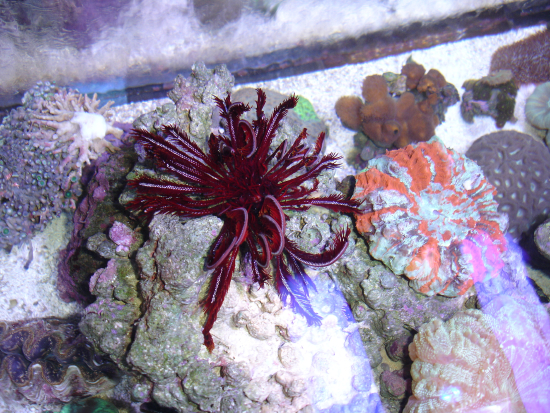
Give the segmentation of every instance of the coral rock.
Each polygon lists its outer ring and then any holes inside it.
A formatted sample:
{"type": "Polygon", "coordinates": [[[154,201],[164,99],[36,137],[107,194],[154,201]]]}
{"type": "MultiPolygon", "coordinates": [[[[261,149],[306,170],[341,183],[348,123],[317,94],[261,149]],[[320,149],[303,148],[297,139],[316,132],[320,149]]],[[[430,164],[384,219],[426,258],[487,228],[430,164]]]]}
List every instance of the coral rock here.
{"type": "Polygon", "coordinates": [[[174,102],[166,104],[152,112],[143,115],[134,121],[134,127],[152,132],[158,132],[162,125],[174,124],[184,131],[199,144],[203,145],[211,132],[217,133],[217,126],[213,125],[215,118],[220,119],[215,108],[214,96],[225,96],[232,88],[234,84],[234,78],[225,65],[219,65],[209,70],[203,62],[198,62],[193,65],[190,76],[186,78],[182,75],[178,75],[174,82],[174,87],[167,95],[174,102]]]}
{"type": "Polygon", "coordinates": [[[367,212],[357,215],[356,229],[369,241],[370,253],[374,258],[381,260],[397,274],[405,274],[411,281],[411,287],[424,294],[443,294],[449,296],[463,294],[476,282],[497,276],[503,265],[501,255],[507,245],[502,232],[506,230],[506,218],[497,212],[497,204],[493,197],[496,192],[493,186],[485,179],[481,170],[474,162],[447,148],[435,137],[428,142],[408,146],[371,160],[366,170],[357,175],[355,198],[366,202],[367,212]]]}
{"type": "Polygon", "coordinates": [[[512,73],[508,70],[504,70],[495,72],[478,80],[468,80],[462,85],[465,90],[462,98],[461,109],[461,114],[464,120],[468,122],[473,122],[475,116],[484,115],[494,117],[497,128],[502,128],[507,121],[514,121],[515,100],[517,93],[517,87],[512,77],[512,73]]]}
{"type": "Polygon", "coordinates": [[[535,232],[535,236],[534,240],[539,251],[544,257],[550,260],[550,220],[548,220],[542,224],[537,228],[535,232]]]}

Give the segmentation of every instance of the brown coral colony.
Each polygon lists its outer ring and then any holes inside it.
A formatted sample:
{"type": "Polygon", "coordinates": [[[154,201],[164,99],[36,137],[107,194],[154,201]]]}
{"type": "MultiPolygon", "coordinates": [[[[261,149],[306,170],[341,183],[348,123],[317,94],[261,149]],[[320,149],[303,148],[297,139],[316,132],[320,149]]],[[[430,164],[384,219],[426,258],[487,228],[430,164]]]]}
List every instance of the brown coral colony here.
{"type": "Polygon", "coordinates": [[[439,123],[439,119],[435,112],[434,107],[440,100],[440,91],[446,84],[446,80],[440,72],[431,68],[427,73],[422,65],[412,62],[403,66],[401,75],[406,77],[405,83],[407,91],[401,94],[398,98],[394,98],[390,93],[386,79],[381,75],[371,75],[366,77],[363,83],[362,92],[363,99],[353,96],[344,96],[337,101],[335,109],[344,126],[354,130],[361,131],[366,135],[377,145],[384,148],[403,147],[414,142],[428,141],[435,133],[435,128],[439,123]]]}

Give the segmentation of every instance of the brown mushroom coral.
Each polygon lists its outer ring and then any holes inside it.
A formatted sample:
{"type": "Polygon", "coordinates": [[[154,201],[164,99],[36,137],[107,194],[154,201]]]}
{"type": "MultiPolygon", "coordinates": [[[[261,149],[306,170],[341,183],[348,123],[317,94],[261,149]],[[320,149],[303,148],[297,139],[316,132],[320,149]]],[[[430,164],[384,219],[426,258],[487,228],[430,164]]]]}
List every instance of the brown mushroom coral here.
{"type": "Polygon", "coordinates": [[[362,95],[366,102],[372,102],[383,99],[389,96],[389,91],[387,83],[384,77],[380,75],[370,75],[365,78],[363,82],[362,91],[362,95]]]}
{"type": "Polygon", "coordinates": [[[407,77],[406,84],[407,89],[411,90],[416,88],[425,73],[425,68],[421,65],[417,63],[413,62],[409,62],[402,67],[401,74],[407,77]]]}
{"type": "Polygon", "coordinates": [[[367,76],[363,84],[363,95],[366,101],[360,111],[361,123],[362,131],[379,146],[386,148],[392,147],[397,140],[401,138],[401,126],[397,118],[397,110],[396,103],[389,94],[386,82],[382,76],[377,75],[367,76]]]}
{"type": "Polygon", "coordinates": [[[444,77],[438,70],[434,69],[430,69],[420,80],[417,86],[417,91],[430,94],[439,92],[447,83],[444,77]]]}
{"type": "MultiPolygon", "coordinates": [[[[389,90],[388,82],[384,76],[378,75],[371,75],[366,77],[363,82],[362,91],[364,102],[358,97],[347,96],[340,98],[336,104],[336,111],[345,126],[351,129],[361,131],[378,146],[384,148],[403,147],[411,143],[427,141],[435,135],[435,128],[440,122],[446,108],[457,101],[452,98],[445,98],[449,91],[443,92],[443,88],[448,88],[444,76],[437,70],[431,69],[426,73],[424,67],[414,62],[410,62],[402,67],[402,75],[406,76],[406,84],[408,91],[402,94],[399,98],[393,97],[389,90]]],[[[453,85],[448,86],[454,90],[453,85]]]]}
{"type": "Polygon", "coordinates": [[[425,102],[416,103],[413,93],[405,92],[399,99],[396,104],[398,113],[398,121],[402,128],[400,137],[396,140],[395,145],[397,148],[401,148],[411,143],[418,142],[423,142],[428,140],[435,135],[435,127],[437,124],[437,118],[434,114],[433,109],[428,105],[420,105],[425,102]]]}
{"type": "Polygon", "coordinates": [[[355,130],[361,130],[361,122],[360,111],[363,105],[363,101],[359,97],[353,96],[343,96],[338,99],[335,106],[335,110],[343,125],[350,129],[355,130]]]}

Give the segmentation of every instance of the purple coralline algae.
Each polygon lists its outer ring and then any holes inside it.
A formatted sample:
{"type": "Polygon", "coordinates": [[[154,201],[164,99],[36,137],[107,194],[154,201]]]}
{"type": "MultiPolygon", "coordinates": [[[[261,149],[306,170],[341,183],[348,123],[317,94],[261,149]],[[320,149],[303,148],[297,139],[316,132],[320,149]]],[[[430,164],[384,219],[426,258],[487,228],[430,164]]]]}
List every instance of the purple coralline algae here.
{"type": "Polygon", "coordinates": [[[80,324],[81,331],[102,351],[110,356],[112,360],[121,366],[131,341],[132,325],[140,315],[140,307],[141,301],[138,296],[137,291],[138,279],[128,258],[113,258],[108,261],[107,267],[96,271],[90,280],[90,292],[97,297],[96,301],[85,309],[83,318],[80,324]]]}
{"type": "Polygon", "coordinates": [[[436,137],[432,140],[389,152],[370,161],[366,169],[357,176],[355,198],[366,202],[367,208],[365,214],[357,214],[356,228],[368,240],[370,254],[375,258],[381,260],[397,274],[404,274],[411,280],[410,285],[417,291],[427,295],[440,294],[452,297],[463,294],[476,282],[496,277],[503,265],[501,254],[506,250],[506,241],[503,234],[507,226],[506,216],[497,212],[498,203],[494,200],[495,189],[485,178],[481,169],[471,160],[445,147],[436,137]]]}
{"type": "Polygon", "coordinates": [[[79,330],[75,321],[51,318],[9,323],[0,320],[0,394],[7,400],[15,400],[21,396],[34,403],[68,402],[75,397],[85,397],[109,390],[117,384],[119,372],[115,365],[97,354],[92,345],[79,330]]]}
{"type": "Polygon", "coordinates": [[[32,236],[35,231],[42,230],[51,219],[63,211],[72,211],[75,207],[75,201],[81,194],[82,190],[80,185],[81,167],[97,157],[103,150],[114,150],[115,146],[104,138],[110,133],[113,141],[123,132],[106,121],[108,105],[98,109],[99,101],[79,94],[75,91],[57,87],[48,83],[39,83],[23,96],[23,105],[13,110],[4,119],[0,129],[0,224],[0,248],[9,248],[32,236]]]}
{"type": "MultiPolygon", "coordinates": [[[[81,248],[84,240],[108,229],[117,221],[126,225],[134,226],[121,205],[116,201],[125,184],[124,178],[133,166],[137,157],[132,146],[125,142],[125,134],[120,150],[112,154],[104,154],[97,160],[92,174],[86,187],[86,194],[80,201],[74,213],[72,234],[67,247],[60,252],[57,287],[62,299],[69,301],[75,300],[82,304],[89,304],[91,298],[88,288],[88,280],[95,271],[105,265],[105,261],[85,248],[81,248]]],[[[119,254],[113,248],[113,256],[106,259],[127,255],[126,249],[129,239],[124,234],[125,229],[119,232],[116,226],[112,231],[115,240],[120,243],[119,254]]],[[[108,241],[116,247],[115,241],[108,241]]],[[[102,234],[105,240],[106,235],[102,234]]]]}
{"type": "MultiPolygon", "coordinates": [[[[173,216],[157,215],[149,225],[149,240],[133,255],[111,258],[106,267],[97,271],[90,280],[90,289],[98,299],[86,309],[80,328],[100,350],[108,354],[122,368],[139,378],[132,392],[134,403],[154,402],[179,412],[196,411],[254,411],[263,407],[271,411],[297,412],[310,404],[321,411],[336,404],[370,411],[380,404],[379,398],[372,391],[372,376],[358,334],[347,331],[351,315],[344,315],[347,306],[343,297],[336,292],[334,282],[321,273],[316,279],[318,293],[310,295],[311,304],[323,318],[322,326],[313,328],[284,305],[273,286],[261,289],[257,283],[249,287],[246,283],[249,273],[237,271],[212,332],[218,343],[211,355],[202,345],[200,300],[206,293],[208,274],[202,266],[210,245],[221,229],[221,219],[211,216],[185,221],[173,216]]],[[[320,230],[315,229],[313,214],[301,220],[308,223],[303,233],[298,231],[299,217],[293,217],[289,223],[289,234],[302,248],[307,244],[314,253],[333,237],[332,233],[350,222],[342,222],[333,228],[319,221],[320,230]]],[[[88,238],[86,246],[106,257],[116,255],[118,232],[125,233],[124,239],[134,237],[136,232],[115,222],[107,235],[100,233],[88,238]]]]}

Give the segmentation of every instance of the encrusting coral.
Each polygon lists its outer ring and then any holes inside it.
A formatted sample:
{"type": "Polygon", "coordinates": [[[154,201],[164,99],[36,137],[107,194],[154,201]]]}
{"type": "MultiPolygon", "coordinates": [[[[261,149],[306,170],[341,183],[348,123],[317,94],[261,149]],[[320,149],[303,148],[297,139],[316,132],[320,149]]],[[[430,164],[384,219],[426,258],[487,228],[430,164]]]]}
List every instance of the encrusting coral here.
{"type": "Polygon", "coordinates": [[[0,320],[0,394],[11,399],[16,393],[35,403],[48,403],[56,401],[68,402],[74,397],[84,397],[108,390],[117,384],[118,369],[109,361],[97,355],[92,345],[79,330],[75,321],[50,318],[8,323],[0,320]]]}
{"type": "Polygon", "coordinates": [[[498,204],[493,198],[496,192],[494,188],[484,177],[482,170],[472,161],[445,147],[436,137],[431,140],[389,152],[370,161],[366,169],[356,176],[356,187],[354,198],[365,202],[365,212],[357,215],[356,228],[368,240],[370,253],[375,258],[381,260],[397,274],[404,274],[411,280],[410,285],[416,290],[427,295],[440,294],[448,296],[463,294],[475,283],[497,276],[503,265],[501,255],[507,246],[503,233],[506,229],[507,221],[505,215],[497,213],[498,204]]]}
{"type": "Polygon", "coordinates": [[[55,216],[65,210],[74,210],[76,198],[81,195],[80,177],[82,166],[98,156],[105,149],[114,150],[122,131],[106,122],[104,116],[109,105],[98,110],[99,101],[78,94],[74,91],[65,89],[46,83],[39,83],[23,96],[23,105],[13,110],[4,118],[0,130],[0,248],[9,248],[30,237],[35,231],[40,230],[55,216]],[[106,133],[115,133],[110,142],[104,138],[106,133]]]}
{"type": "MultiPolygon", "coordinates": [[[[431,69],[426,73],[423,66],[411,61],[403,66],[401,76],[406,78],[405,90],[390,89],[388,84],[392,74],[376,75],[367,76],[364,80],[362,90],[363,100],[355,96],[345,96],[340,98],[335,105],[336,112],[345,126],[351,129],[361,131],[366,135],[377,145],[384,148],[403,147],[411,143],[429,140],[435,133],[435,128],[443,119],[445,108],[457,102],[459,97],[445,88],[456,90],[448,84],[442,74],[435,69],[431,69]]],[[[395,78],[393,84],[400,83],[395,78]]]]}
{"type": "Polygon", "coordinates": [[[550,32],[546,29],[510,45],[501,47],[495,51],[491,58],[490,74],[500,70],[511,70],[517,85],[533,83],[541,83],[550,81],[550,72],[548,69],[550,65],[550,32]]]}

